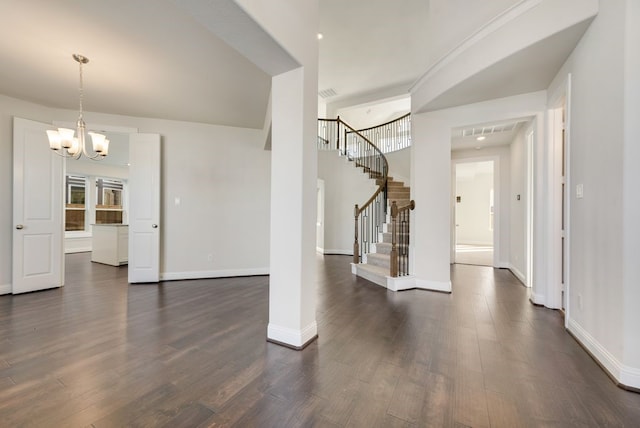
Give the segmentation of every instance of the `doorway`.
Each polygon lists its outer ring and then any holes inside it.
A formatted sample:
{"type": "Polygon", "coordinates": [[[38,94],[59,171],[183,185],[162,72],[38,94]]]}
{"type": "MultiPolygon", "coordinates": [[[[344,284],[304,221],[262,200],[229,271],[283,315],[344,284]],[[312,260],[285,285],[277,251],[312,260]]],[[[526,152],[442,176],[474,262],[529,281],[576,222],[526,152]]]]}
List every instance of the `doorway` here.
{"type": "Polygon", "coordinates": [[[495,206],[494,171],[494,160],[458,163],[455,166],[455,263],[488,266],[493,266],[494,254],[495,206]]]}
{"type": "MultiPolygon", "coordinates": [[[[65,179],[65,161],[60,157],[53,155],[46,140],[46,131],[51,125],[15,117],[13,143],[14,148],[13,165],[14,175],[13,200],[15,229],[13,233],[12,264],[13,268],[11,293],[15,294],[64,286],[65,271],[64,254],[64,238],[65,224],[63,214],[66,189],[69,188],[69,204],[74,205],[77,200],[70,196],[77,196],[77,183],[65,179]]],[[[129,162],[136,168],[131,168],[129,223],[133,225],[128,242],[129,282],[157,282],[159,275],[159,236],[160,214],[159,198],[160,180],[160,136],[156,134],[137,134],[135,129],[108,127],[113,132],[134,132],[129,134],[129,162]]],[[[65,123],[56,123],[57,126],[66,127],[65,123]]],[[[92,194],[93,185],[87,191],[92,194]]],[[[116,192],[110,192],[114,200],[116,192]]]]}

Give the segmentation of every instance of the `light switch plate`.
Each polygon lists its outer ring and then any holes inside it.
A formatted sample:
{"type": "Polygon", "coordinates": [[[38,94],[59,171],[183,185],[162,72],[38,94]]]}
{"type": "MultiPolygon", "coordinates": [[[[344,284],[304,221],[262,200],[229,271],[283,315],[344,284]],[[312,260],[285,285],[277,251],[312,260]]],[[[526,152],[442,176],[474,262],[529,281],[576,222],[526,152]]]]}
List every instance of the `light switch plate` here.
{"type": "Polygon", "coordinates": [[[578,199],[582,199],[583,197],[583,184],[577,184],[576,187],[576,198],[578,199]]]}

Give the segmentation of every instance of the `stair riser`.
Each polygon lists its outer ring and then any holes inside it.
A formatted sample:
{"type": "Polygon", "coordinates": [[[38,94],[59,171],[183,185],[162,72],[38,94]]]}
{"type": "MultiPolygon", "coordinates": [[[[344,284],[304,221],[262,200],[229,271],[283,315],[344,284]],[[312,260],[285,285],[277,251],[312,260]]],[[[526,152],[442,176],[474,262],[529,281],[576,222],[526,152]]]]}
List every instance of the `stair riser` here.
{"type": "Polygon", "coordinates": [[[384,258],[384,255],[374,253],[369,255],[367,258],[367,264],[369,264],[377,266],[388,269],[390,265],[390,261],[388,256],[384,258]],[[371,257],[375,254],[378,257],[371,257]]]}
{"type": "Polygon", "coordinates": [[[389,255],[392,247],[387,243],[379,243],[375,245],[373,249],[375,253],[380,254],[384,254],[389,255]]]}

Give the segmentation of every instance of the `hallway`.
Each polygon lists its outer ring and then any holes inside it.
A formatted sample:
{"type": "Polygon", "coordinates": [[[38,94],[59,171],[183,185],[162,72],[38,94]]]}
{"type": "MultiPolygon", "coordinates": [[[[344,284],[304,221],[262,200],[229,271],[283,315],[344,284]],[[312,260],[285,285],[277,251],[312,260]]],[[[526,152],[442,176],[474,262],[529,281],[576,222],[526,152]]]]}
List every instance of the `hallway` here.
{"type": "Polygon", "coordinates": [[[0,420],[3,426],[230,426],[290,427],[455,426],[637,426],[640,420],[640,395],[620,390],[564,330],[561,313],[530,305],[526,290],[509,271],[456,264],[452,269],[453,295],[416,290],[394,293],[350,275],[349,256],[318,257],[318,340],[299,353],[266,342],[268,276],[168,282],[127,286],[125,270],[88,262],[88,253],[67,255],[67,285],[61,289],[14,296],[0,296],[0,420]]]}

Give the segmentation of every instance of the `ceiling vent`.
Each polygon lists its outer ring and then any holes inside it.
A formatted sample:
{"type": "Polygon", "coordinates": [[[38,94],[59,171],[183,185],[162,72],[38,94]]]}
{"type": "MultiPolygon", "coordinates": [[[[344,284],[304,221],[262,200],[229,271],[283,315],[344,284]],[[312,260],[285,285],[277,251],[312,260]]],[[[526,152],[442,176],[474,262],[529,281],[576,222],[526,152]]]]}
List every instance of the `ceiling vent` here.
{"type": "Polygon", "coordinates": [[[338,95],[337,94],[337,92],[332,88],[328,88],[330,89],[325,89],[318,92],[318,95],[322,98],[324,99],[338,95]]]}
{"type": "Polygon", "coordinates": [[[485,126],[474,127],[466,128],[462,129],[461,136],[466,137],[484,135],[488,135],[507,132],[511,132],[515,130],[522,123],[525,121],[517,121],[501,124],[497,124],[485,126]]]}

